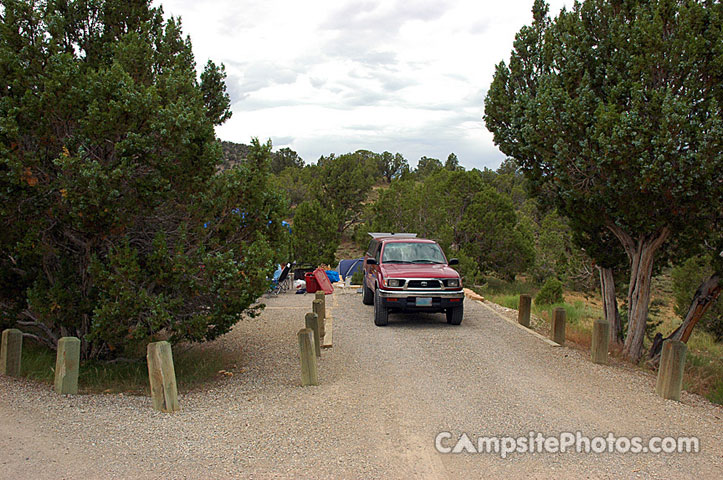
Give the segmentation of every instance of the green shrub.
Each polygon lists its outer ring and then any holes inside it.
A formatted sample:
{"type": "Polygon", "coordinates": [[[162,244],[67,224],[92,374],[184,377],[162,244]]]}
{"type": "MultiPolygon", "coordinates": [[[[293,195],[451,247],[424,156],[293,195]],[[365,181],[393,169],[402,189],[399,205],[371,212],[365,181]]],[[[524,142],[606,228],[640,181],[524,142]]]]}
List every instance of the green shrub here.
{"type": "Polygon", "coordinates": [[[551,277],[546,280],[541,289],[535,298],[535,303],[539,305],[547,305],[557,303],[564,303],[563,294],[563,285],[561,281],[554,277],[551,277]]]}
{"type": "Polygon", "coordinates": [[[456,269],[460,274],[464,284],[470,287],[481,282],[483,277],[479,269],[479,266],[475,259],[467,255],[465,252],[461,250],[448,255],[451,258],[455,257],[459,259],[459,264],[456,269]]]}
{"type": "Polygon", "coordinates": [[[351,284],[356,285],[361,285],[363,281],[363,269],[359,269],[352,275],[351,280],[351,284]]]}
{"type": "Polygon", "coordinates": [[[483,284],[479,291],[484,295],[496,295],[501,294],[512,295],[527,294],[534,295],[537,290],[534,285],[517,280],[512,282],[491,276],[486,276],[481,279],[483,284]]]}

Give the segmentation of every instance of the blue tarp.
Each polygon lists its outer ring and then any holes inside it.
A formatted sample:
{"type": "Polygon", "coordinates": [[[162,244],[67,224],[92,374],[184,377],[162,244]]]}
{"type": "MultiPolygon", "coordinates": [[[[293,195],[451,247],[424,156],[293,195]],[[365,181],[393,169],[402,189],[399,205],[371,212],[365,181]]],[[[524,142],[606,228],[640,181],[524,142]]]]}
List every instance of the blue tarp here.
{"type": "Polygon", "coordinates": [[[340,279],[339,272],[331,270],[325,270],[325,272],[331,283],[338,282],[340,279]]]}
{"type": "Polygon", "coordinates": [[[363,264],[363,258],[358,258],[360,259],[341,260],[339,264],[338,270],[342,278],[345,279],[353,275],[356,271],[361,269],[363,264]]]}

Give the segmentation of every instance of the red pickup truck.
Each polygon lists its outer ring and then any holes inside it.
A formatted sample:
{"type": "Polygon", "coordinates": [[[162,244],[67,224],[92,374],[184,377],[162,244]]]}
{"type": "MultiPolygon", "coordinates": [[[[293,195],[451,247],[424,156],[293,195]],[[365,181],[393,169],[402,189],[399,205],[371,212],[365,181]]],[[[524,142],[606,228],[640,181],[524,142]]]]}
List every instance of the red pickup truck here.
{"type": "Polygon", "coordinates": [[[449,266],[459,264],[457,259],[447,260],[441,248],[435,241],[416,237],[416,234],[402,233],[369,233],[372,238],[364,258],[363,269],[364,273],[363,290],[363,304],[374,305],[374,321],[377,326],[387,325],[389,312],[398,311],[412,311],[445,312],[448,324],[460,325],[463,318],[463,305],[464,295],[460,274],[449,266]]]}

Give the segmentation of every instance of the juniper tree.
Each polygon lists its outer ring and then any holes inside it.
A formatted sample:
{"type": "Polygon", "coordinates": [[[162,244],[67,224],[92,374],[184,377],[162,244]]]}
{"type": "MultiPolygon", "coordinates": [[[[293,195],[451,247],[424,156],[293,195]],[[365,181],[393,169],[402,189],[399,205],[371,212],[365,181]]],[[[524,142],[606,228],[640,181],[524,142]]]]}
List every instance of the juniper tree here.
{"type": "Polygon", "coordinates": [[[53,348],[60,336],[72,335],[81,338],[83,358],[104,358],[141,354],[145,342],[163,337],[174,342],[210,340],[228,331],[244,312],[253,313],[252,305],[266,287],[265,277],[272,267],[275,245],[285,237],[280,222],[281,198],[267,187],[270,146],[255,141],[247,162],[235,169],[217,175],[222,153],[213,129],[230,115],[223,68],[209,61],[199,79],[189,37],[183,38],[180,19],[164,20],[161,9],[150,7],[150,1],[88,0],[84,2],[7,0],[0,12],[0,240],[2,247],[0,275],[3,285],[0,301],[3,316],[17,322],[27,333],[53,348]]]}
{"type": "Polygon", "coordinates": [[[723,120],[720,115],[723,98],[723,42],[721,38],[723,7],[719,2],[704,0],[585,0],[551,21],[544,1],[536,0],[533,7],[533,23],[520,29],[508,64],[499,63],[485,103],[485,121],[500,149],[518,162],[531,180],[554,191],[559,209],[572,218],[596,219],[598,225],[610,231],[622,245],[629,259],[628,326],[624,353],[634,362],[641,356],[650,296],[650,283],[656,254],[665,243],[710,226],[710,209],[720,209],[723,184],[723,120]]]}

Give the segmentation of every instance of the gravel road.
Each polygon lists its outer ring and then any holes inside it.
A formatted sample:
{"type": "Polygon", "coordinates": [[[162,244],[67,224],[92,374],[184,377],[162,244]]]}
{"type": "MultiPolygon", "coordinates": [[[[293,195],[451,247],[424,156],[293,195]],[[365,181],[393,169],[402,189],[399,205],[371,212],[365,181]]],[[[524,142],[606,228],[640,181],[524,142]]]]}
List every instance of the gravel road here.
{"type": "Polygon", "coordinates": [[[352,290],[327,296],[327,309],[333,317],[334,348],[323,351],[319,366],[321,386],[301,388],[296,332],[304,326],[304,313],[311,310],[313,296],[286,294],[263,300],[269,305],[260,319],[241,321],[228,336],[203,348],[238,352],[240,371],[203,390],[180,396],[181,411],[172,415],[152,411],[149,397],[114,395],[56,396],[48,386],[0,376],[0,479],[117,478],[494,478],[671,478],[719,479],[723,477],[723,409],[685,392],[681,402],[666,401],[654,394],[655,377],[625,366],[595,366],[578,350],[550,345],[507,322],[488,304],[467,300],[463,324],[457,328],[446,324],[443,314],[391,315],[388,327],[374,327],[372,307],[362,305],[360,296],[352,290]],[[615,453],[514,453],[504,459],[493,453],[439,454],[434,446],[438,432],[450,432],[442,446],[452,447],[464,433],[475,443],[480,436],[527,437],[531,431],[556,438],[561,432],[578,432],[587,437],[614,435],[643,437],[696,436],[700,443],[700,453],[649,454],[615,453]]]}

